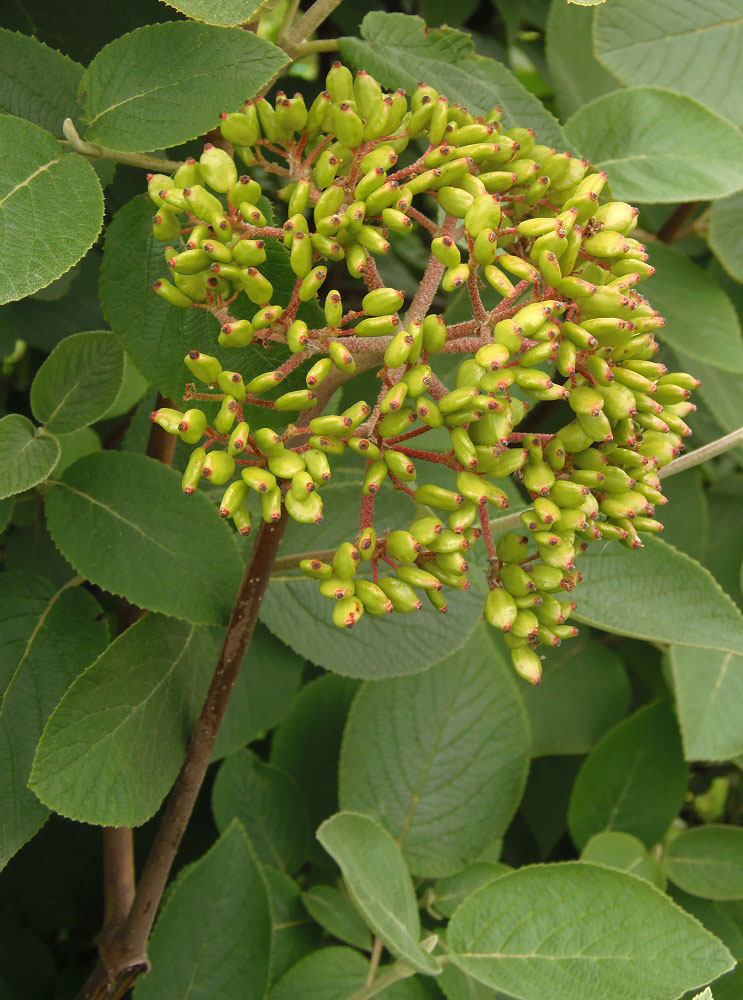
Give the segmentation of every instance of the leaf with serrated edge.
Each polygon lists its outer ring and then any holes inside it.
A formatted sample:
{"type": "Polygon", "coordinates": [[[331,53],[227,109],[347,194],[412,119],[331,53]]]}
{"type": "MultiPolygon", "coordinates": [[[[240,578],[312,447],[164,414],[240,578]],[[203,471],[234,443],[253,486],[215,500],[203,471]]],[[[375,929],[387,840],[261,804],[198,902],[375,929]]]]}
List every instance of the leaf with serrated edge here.
{"type": "Polygon", "coordinates": [[[675,695],[686,760],[726,761],[743,752],[743,656],[729,652],[706,650],[693,647],[672,646],[669,654],[675,695]]]}
{"type": "Polygon", "coordinates": [[[614,197],[632,202],[659,203],[712,199],[727,195],[741,187],[740,164],[743,154],[743,136],[733,124],[693,98],[657,87],[634,87],[605,94],[580,108],[564,125],[568,138],[597,170],[606,170],[614,197]],[[694,135],[695,142],[689,142],[689,134],[694,135]]]}
{"type": "Polygon", "coordinates": [[[709,243],[716,256],[729,276],[738,282],[743,282],[743,190],[730,196],[716,201],[712,205],[709,222],[709,243]]]}
{"type": "Polygon", "coordinates": [[[47,722],[36,752],[29,785],[42,802],[62,815],[81,822],[109,826],[138,826],[155,814],[178,772],[219,651],[220,631],[159,616],[147,615],[121,634],[70,687],[47,722]]]}
{"type": "Polygon", "coordinates": [[[48,812],[27,787],[34,752],[46,720],[65,691],[79,674],[104,648],[108,635],[106,624],[100,617],[100,607],[91,595],[72,581],[58,587],[40,576],[16,572],[0,573],[0,604],[2,621],[0,647],[0,796],[4,805],[0,815],[0,868],[45,822],[48,812]]]}
{"type": "Polygon", "coordinates": [[[730,900],[743,899],[743,828],[716,824],[708,824],[683,831],[671,841],[664,853],[664,863],[669,879],[685,891],[707,899],[720,900],[730,900]]]}
{"type": "Polygon", "coordinates": [[[60,454],[60,444],[54,436],[38,432],[32,423],[25,417],[19,414],[9,414],[0,419],[0,498],[8,497],[25,491],[45,480],[57,464],[60,454]]]}
{"type": "Polygon", "coordinates": [[[522,126],[537,130],[537,141],[563,149],[568,148],[569,142],[557,121],[536,97],[528,92],[506,67],[492,59],[477,55],[471,39],[466,33],[453,28],[429,29],[422,18],[403,14],[372,11],[364,18],[361,28],[363,40],[349,37],[339,39],[343,58],[374,75],[382,85],[393,88],[402,87],[412,94],[420,80],[437,89],[451,101],[461,103],[475,115],[485,115],[496,105],[502,107],[505,127],[522,126]]]}
{"type": "Polygon", "coordinates": [[[383,941],[392,953],[426,974],[437,975],[440,970],[438,963],[418,944],[421,930],[418,908],[411,878],[399,849],[391,835],[371,817],[352,812],[339,812],[323,823],[317,831],[317,839],[341,868],[348,891],[368,925],[383,941]]]}
{"type": "Polygon", "coordinates": [[[179,0],[175,2],[164,0],[166,5],[181,12],[191,19],[221,26],[233,26],[247,24],[259,17],[261,12],[272,5],[272,0],[179,0]]]}
{"type": "Polygon", "coordinates": [[[214,506],[201,491],[185,498],[180,488],[180,477],[176,471],[146,456],[104,450],[78,460],[46,494],[45,503],[48,528],[59,550],[85,578],[141,607],[200,624],[226,624],[241,578],[241,558],[230,527],[216,515],[214,506]]]}
{"type": "Polygon", "coordinates": [[[339,779],[341,808],[372,815],[395,837],[413,874],[432,877],[452,874],[477,857],[508,826],[523,792],[528,766],[530,740],[527,720],[510,665],[505,663],[493,645],[489,627],[481,624],[461,650],[423,673],[409,677],[365,682],[354,700],[344,732],[339,779]]]}
{"type": "Polygon", "coordinates": [[[76,110],[77,91],[84,69],[81,64],[30,36],[0,28],[0,110],[27,120],[51,132],[58,138],[62,138],[62,121],[76,110]]]}
{"type": "Polygon", "coordinates": [[[587,624],[612,632],[653,641],[743,652],[743,615],[707,570],[690,557],[659,539],[646,537],[643,549],[633,550],[612,543],[593,547],[580,560],[585,579],[580,589],[575,617],[587,624]]]}
{"type": "Polygon", "coordinates": [[[196,997],[208,997],[223,1000],[263,1000],[268,987],[271,952],[271,915],[266,882],[247,835],[239,823],[233,823],[204,856],[181,872],[170,889],[147,946],[153,970],[138,981],[134,991],[135,1000],[185,1000],[196,997]]]}
{"type": "Polygon", "coordinates": [[[0,115],[0,224],[3,267],[0,271],[0,304],[23,298],[51,283],[78,262],[97,238],[103,221],[103,193],[94,168],[82,157],[73,153],[64,153],[57,140],[48,132],[29,122],[10,115],[0,115]]]}
{"type": "Polygon", "coordinates": [[[739,125],[743,125],[743,106],[739,97],[743,91],[743,14],[738,0],[717,0],[700,4],[697,0],[674,0],[670,2],[649,4],[644,0],[614,0],[598,8],[594,31],[594,46],[597,57],[627,84],[647,83],[662,86],[691,95],[739,125]]]}
{"type": "Polygon", "coordinates": [[[35,418],[52,433],[67,434],[100,420],[112,405],[121,387],[124,374],[124,354],[116,335],[105,331],[93,331],[73,335],[61,341],[39,368],[30,389],[30,402],[35,418]]]}
{"type": "Polygon", "coordinates": [[[670,1000],[729,971],[735,961],[721,942],[648,882],[625,873],[583,862],[527,866],[506,875],[480,889],[461,905],[450,921],[447,938],[452,961],[476,979],[523,1000],[670,1000]]]}
{"type": "Polygon", "coordinates": [[[581,849],[593,834],[606,830],[617,830],[634,834],[650,848],[664,834],[677,814],[683,802],[687,777],[676,720],[668,701],[659,701],[644,706],[610,730],[585,759],[573,786],[568,812],[568,824],[574,841],[581,849]]]}
{"type": "Polygon", "coordinates": [[[174,21],[160,24],[146,25],[116,39],[101,50],[87,68],[80,85],[80,97],[85,110],[86,128],[83,137],[89,141],[128,152],[145,151],[181,143],[201,135],[218,125],[220,111],[235,109],[265,86],[288,61],[286,54],[271,43],[238,27],[227,28],[189,21],[174,21]]]}

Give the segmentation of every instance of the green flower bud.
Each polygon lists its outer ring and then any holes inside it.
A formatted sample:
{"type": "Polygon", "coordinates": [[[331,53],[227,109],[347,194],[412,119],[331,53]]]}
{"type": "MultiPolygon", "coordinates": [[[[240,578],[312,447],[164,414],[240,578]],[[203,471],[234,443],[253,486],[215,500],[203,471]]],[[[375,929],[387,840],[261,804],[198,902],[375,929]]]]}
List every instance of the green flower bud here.
{"type": "Polygon", "coordinates": [[[380,436],[384,438],[393,437],[405,432],[416,419],[416,413],[408,406],[403,406],[396,411],[392,411],[386,414],[381,420],[377,428],[380,436]]]}
{"type": "Polygon", "coordinates": [[[355,584],[356,596],[363,604],[365,611],[374,615],[381,615],[392,613],[394,609],[391,601],[380,587],[376,584],[370,581],[363,579],[359,579],[355,584]]]}
{"type": "Polygon", "coordinates": [[[357,544],[357,547],[362,561],[369,561],[374,554],[376,546],[376,533],[372,527],[367,527],[360,532],[357,544]]]}
{"type": "Polygon", "coordinates": [[[395,611],[401,613],[407,613],[418,610],[422,607],[422,603],[411,586],[401,579],[392,577],[381,577],[378,581],[378,586],[392,602],[395,611]]]}
{"type": "Polygon", "coordinates": [[[248,444],[249,427],[246,422],[242,421],[233,429],[228,445],[228,454],[233,456],[242,452],[248,444]]]}
{"type": "Polygon", "coordinates": [[[221,434],[225,434],[229,432],[236,418],[239,404],[233,396],[227,395],[222,402],[219,410],[214,420],[214,428],[221,434]]]}
{"type": "Polygon", "coordinates": [[[320,560],[314,559],[302,559],[299,563],[299,567],[302,572],[314,579],[321,580],[329,580],[333,575],[333,571],[330,565],[320,560]]]}
{"type": "Polygon", "coordinates": [[[261,394],[274,388],[283,380],[284,376],[282,372],[278,370],[274,370],[257,375],[247,383],[246,388],[247,393],[254,394],[261,394]]]}
{"type": "Polygon", "coordinates": [[[298,295],[300,301],[304,302],[308,301],[314,297],[323,283],[327,275],[327,269],[322,266],[312,269],[304,278],[299,288],[298,295]]]}
{"type": "Polygon", "coordinates": [[[356,364],[351,353],[341,340],[331,341],[328,345],[328,353],[335,367],[343,373],[349,375],[354,373],[356,369],[356,364]]]}
{"type": "Polygon", "coordinates": [[[308,371],[305,378],[306,384],[309,388],[313,388],[322,383],[328,376],[333,367],[333,361],[329,358],[325,357],[318,360],[308,371]]]}
{"type": "Polygon", "coordinates": [[[379,460],[373,460],[368,466],[365,472],[362,487],[362,496],[369,496],[376,493],[387,475],[387,467],[383,461],[379,460]]]}
{"type": "Polygon", "coordinates": [[[323,519],[323,506],[321,496],[316,492],[309,493],[304,499],[298,500],[290,489],[284,496],[284,502],[287,512],[292,519],[303,524],[321,523],[323,519]]]}
{"type": "Polygon", "coordinates": [[[431,516],[416,519],[408,528],[413,537],[423,545],[429,546],[444,530],[444,526],[438,517],[431,516]]]}
{"type": "Polygon", "coordinates": [[[229,485],[222,498],[219,509],[220,516],[224,518],[232,517],[237,510],[243,507],[247,497],[248,489],[244,482],[237,480],[229,485]]]}
{"type": "Polygon", "coordinates": [[[216,383],[218,377],[222,370],[220,363],[216,358],[202,353],[193,349],[185,356],[184,361],[186,365],[194,376],[200,380],[210,385],[216,383]]]}
{"type": "Polygon", "coordinates": [[[337,627],[346,628],[352,628],[364,613],[364,607],[361,601],[355,597],[348,597],[339,601],[334,605],[332,615],[332,621],[337,627]]]}
{"type": "Polygon", "coordinates": [[[274,405],[277,410],[292,410],[299,411],[309,409],[315,406],[317,399],[316,395],[310,388],[304,389],[296,390],[285,393],[276,398],[274,405]]]}
{"type": "Polygon", "coordinates": [[[281,453],[284,449],[282,437],[270,428],[263,427],[257,429],[254,433],[254,438],[257,448],[265,455],[276,455],[281,453]]]}
{"type": "Polygon", "coordinates": [[[238,320],[223,324],[217,341],[223,346],[234,347],[238,348],[247,346],[252,341],[254,333],[252,324],[247,320],[238,320]]]}
{"type": "Polygon", "coordinates": [[[266,493],[276,489],[276,478],[272,473],[265,469],[254,466],[243,467],[241,471],[242,479],[249,488],[260,494],[266,493]]]}
{"type": "Polygon", "coordinates": [[[301,279],[305,278],[312,268],[312,246],[311,241],[308,235],[301,231],[297,231],[294,235],[291,246],[290,255],[290,266],[295,275],[301,279]]]}
{"type": "Polygon", "coordinates": [[[454,511],[460,506],[464,499],[461,494],[433,484],[419,486],[415,491],[415,502],[423,506],[430,506],[449,511],[454,511]]]}
{"type": "Polygon", "coordinates": [[[197,487],[203,471],[204,466],[207,456],[207,451],[203,448],[195,448],[191,454],[182,478],[182,491],[188,496],[192,495],[197,487]]]}
{"type": "Polygon", "coordinates": [[[367,438],[363,437],[352,436],[348,440],[348,445],[355,453],[367,458],[375,460],[379,458],[381,454],[380,450],[374,442],[367,438]]]}
{"type": "Polygon", "coordinates": [[[202,476],[208,479],[216,485],[222,485],[228,481],[233,475],[235,468],[235,462],[233,458],[224,451],[210,451],[207,455],[202,468],[202,476]]]}
{"type": "Polygon", "coordinates": [[[465,499],[458,510],[450,513],[447,520],[450,529],[457,534],[464,534],[470,527],[478,517],[479,511],[478,505],[469,500],[465,499]]]}
{"type": "Polygon", "coordinates": [[[268,456],[267,462],[269,470],[278,478],[287,480],[291,479],[299,472],[305,470],[305,463],[301,456],[297,453],[286,449],[277,454],[268,456]]]}
{"type": "Polygon", "coordinates": [[[310,436],[309,441],[312,448],[328,454],[334,454],[339,455],[344,453],[346,447],[343,441],[338,438],[331,435],[318,434],[310,436]]]}
{"type": "Polygon", "coordinates": [[[421,550],[422,546],[409,531],[399,530],[395,530],[391,532],[386,541],[386,550],[389,555],[401,562],[408,563],[413,563],[421,550]]]}
{"type": "MultiPolygon", "coordinates": [[[[450,552],[463,551],[469,548],[470,543],[463,533],[458,533],[449,528],[442,528],[441,532],[436,534],[429,544],[430,550],[437,553],[445,553],[450,552]]],[[[470,502],[463,499],[462,504],[459,509],[470,502]]]]}

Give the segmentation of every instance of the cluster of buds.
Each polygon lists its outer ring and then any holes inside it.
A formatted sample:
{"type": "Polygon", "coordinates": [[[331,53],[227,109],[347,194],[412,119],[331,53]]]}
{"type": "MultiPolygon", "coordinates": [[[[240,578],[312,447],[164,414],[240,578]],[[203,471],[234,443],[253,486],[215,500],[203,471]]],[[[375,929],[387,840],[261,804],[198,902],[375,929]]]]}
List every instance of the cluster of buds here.
{"type": "Polygon", "coordinates": [[[207,145],[199,161],[190,158],[173,176],[149,176],[156,237],[172,243],[165,255],[174,281],[158,280],[154,290],[174,306],[209,309],[221,323],[220,345],[285,344],[291,353],[282,365],[248,380],[194,349],[184,359],[193,376],[215,392],[188,390],[185,399],[221,402],[212,426],[201,409],[155,411],[151,418],[195,447],[183,477],[184,492],[192,494],[201,477],[227,487],[219,509],[244,534],[250,530],[249,495],[256,493],[264,521],[276,521],[283,512],[303,524],[322,520],[321,487],[331,478],[330,458],[350,449],[365,459],[358,530],[327,561],[308,559],[299,564],[333,603],[333,622],[350,628],[365,614],[408,613],[421,608],[423,593],[439,611],[446,611],[445,589],[468,589],[467,550],[482,536],[488,557],[487,621],[504,633],[517,672],[534,682],[540,677],[539,643],[552,647],[578,631],[566,622],[575,606],[568,597],[581,577],[575,561],[591,540],[605,538],[637,548],[641,533],[661,531],[653,510],[665,501],[658,472],[682,447],[695,379],[656,363],[654,332],[664,321],[634,287],[653,272],[644,246],[631,236],[639,213],[626,203],[600,200],[608,177],[572,155],[537,144],[532,129],[502,127],[499,108],[480,118],[421,83],[409,102],[403,90],[387,95],[370,75],[335,63],[309,110],[300,94],[248,101],[240,111],[220,116],[225,148],[207,145]],[[406,311],[403,291],[384,286],[374,258],[390,251],[389,234],[406,235],[416,228],[431,242],[428,267],[406,311]],[[404,529],[374,533],[374,497],[384,481],[415,499],[417,518],[404,529]],[[321,413],[332,392],[355,372],[378,368],[379,397],[333,414],[321,413]],[[496,481],[513,476],[532,500],[521,516],[523,531],[498,536],[488,510],[506,508],[509,497],[496,481]],[[268,241],[284,242],[296,281],[287,302],[275,302],[272,284],[261,270],[268,241]],[[516,430],[532,404],[555,400],[567,417],[557,434],[535,434],[516,430]],[[431,309],[437,295],[460,289],[469,296],[472,317],[452,325],[431,309]],[[281,433],[243,420],[245,403],[299,414],[281,433]],[[337,289],[323,290],[330,268],[344,266],[361,289],[347,310],[337,289]],[[438,354],[464,354],[450,390],[432,367],[438,354]],[[275,204],[286,203],[284,225],[269,224],[257,202],[279,183],[275,204]],[[301,304],[321,295],[325,325],[312,330],[296,315],[301,304]],[[426,461],[451,469],[451,489],[417,480],[426,461]],[[265,398],[286,376],[306,361],[306,387],[265,398]],[[447,447],[427,452],[410,441],[438,427],[447,431],[447,447]],[[229,307],[241,295],[253,303],[252,318],[234,318],[229,307]],[[480,293],[487,284],[497,293],[498,305],[486,309],[480,293]],[[238,176],[237,157],[252,173],[238,176]]]}

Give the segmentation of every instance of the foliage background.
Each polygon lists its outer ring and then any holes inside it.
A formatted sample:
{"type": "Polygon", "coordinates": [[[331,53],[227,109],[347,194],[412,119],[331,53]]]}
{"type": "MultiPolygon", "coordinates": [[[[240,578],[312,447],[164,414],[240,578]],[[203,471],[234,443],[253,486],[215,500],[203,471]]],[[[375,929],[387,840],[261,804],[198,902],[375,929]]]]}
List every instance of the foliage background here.
{"type": "MultiPolygon", "coordinates": [[[[319,846],[313,831],[339,807],[369,815],[397,836],[421,780],[428,820],[406,826],[404,858],[423,903],[423,925],[436,929],[470,891],[512,867],[584,857],[641,875],[662,888],[743,958],[743,592],[742,450],[669,479],[665,534],[638,553],[611,548],[589,555],[579,599],[581,636],[548,656],[543,683],[535,690],[511,675],[496,640],[479,625],[482,594],[463,599],[446,618],[366,627],[348,637],[333,630],[305,583],[290,574],[272,581],[207,780],[178,858],[179,874],[152,939],[153,973],[136,985],[135,997],[185,997],[191,980],[205,997],[262,996],[269,979],[273,998],[346,996],[326,989],[334,975],[348,992],[364,983],[371,932],[338,887],[331,827],[319,846]],[[426,786],[420,761],[434,768],[426,786]]],[[[0,112],[1,181],[12,188],[34,156],[44,170],[20,213],[3,213],[3,266],[0,288],[0,415],[1,549],[0,734],[0,999],[74,998],[92,964],[102,915],[100,825],[134,825],[137,859],[144,859],[208,681],[245,555],[202,495],[183,506],[176,475],[145,457],[156,392],[178,393],[184,347],[214,342],[203,317],[175,318],[147,291],[161,264],[149,252],[149,205],[140,168],[60,152],[61,120],[69,114],[90,141],[137,154],[160,146],[176,159],[201,148],[194,140],[280,68],[281,53],[213,20],[241,24],[259,7],[254,0],[179,3],[196,21],[155,0],[110,4],[15,0],[0,11],[0,112]],[[131,113],[104,112],[113,76],[131,113]],[[149,611],[118,638],[127,612],[116,594],[149,611]],[[68,397],[60,398],[82,371],[92,376],[68,397]],[[124,515],[138,524],[131,536],[121,526],[124,515]],[[53,486],[62,475],[78,492],[53,486]]],[[[427,0],[393,3],[344,0],[318,34],[339,42],[344,59],[409,92],[421,78],[477,111],[499,102],[516,123],[607,168],[615,196],[638,204],[657,274],[644,286],[666,320],[661,358],[701,377],[694,447],[741,426],[743,360],[739,316],[743,301],[743,5],[737,0],[702,6],[687,0],[570,5],[561,0],[427,0]]],[[[440,981],[419,974],[383,993],[400,1000],[496,996],[451,967],[440,981]]],[[[359,470],[349,464],[325,493],[336,511],[314,538],[319,549],[339,541],[359,470]]],[[[304,56],[273,88],[314,94],[333,54],[304,56]]],[[[410,290],[417,284],[423,258],[409,244],[381,263],[386,283],[410,290]]],[[[716,1000],[740,996],[743,974],[733,970],[713,985],[716,1000]]],[[[281,553],[307,549],[307,532],[291,528],[281,553]]],[[[260,33],[274,39],[281,11],[263,9],[260,33]]],[[[343,406],[365,393],[363,375],[346,390],[343,406]]],[[[530,987],[549,995],[551,978],[530,987]]]]}

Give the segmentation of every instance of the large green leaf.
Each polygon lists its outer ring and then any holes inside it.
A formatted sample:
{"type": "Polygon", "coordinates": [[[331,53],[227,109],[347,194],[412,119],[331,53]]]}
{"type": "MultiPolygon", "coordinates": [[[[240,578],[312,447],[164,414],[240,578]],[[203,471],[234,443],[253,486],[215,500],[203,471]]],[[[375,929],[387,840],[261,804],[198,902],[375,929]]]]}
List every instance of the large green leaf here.
{"type": "Polygon", "coordinates": [[[301,900],[301,890],[299,884],[285,873],[271,865],[263,865],[262,870],[268,886],[272,923],[271,974],[272,981],[279,979],[286,971],[298,962],[307,954],[320,948],[322,935],[320,927],[312,921],[301,900]]]}
{"type": "Polygon", "coordinates": [[[656,509],[663,524],[663,540],[698,560],[703,562],[708,540],[709,519],[707,498],[702,470],[698,468],[692,468],[666,478],[663,485],[663,491],[668,501],[662,510],[656,509]]]}
{"type": "Polygon", "coordinates": [[[743,91],[743,16],[738,0],[716,0],[706,3],[684,0],[649,5],[643,0],[613,0],[597,10],[595,26],[595,51],[600,60],[627,84],[645,83],[665,86],[691,95],[739,125],[743,125],[743,107],[740,96],[743,91]]]}
{"type": "Polygon", "coordinates": [[[621,87],[620,81],[597,60],[593,52],[592,27],[595,13],[565,2],[550,3],[545,42],[547,65],[553,86],[555,103],[562,119],[567,118],[589,100],[621,87]]]}
{"type": "Polygon", "coordinates": [[[62,53],[25,34],[0,28],[0,110],[30,121],[61,138],[63,119],[74,116],[77,104],[77,89],[85,68],[62,53]]]}
{"type": "Polygon", "coordinates": [[[103,220],[103,198],[101,186],[94,169],[83,157],[73,153],[63,153],[58,141],[48,132],[31,123],[10,115],[0,115],[0,226],[3,267],[0,273],[0,304],[22,298],[49,284],[70,269],[86,252],[98,236],[103,220]]]}
{"type": "Polygon", "coordinates": [[[743,829],[739,827],[711,824],[686,830],[673,839],[664,853],[664,863],[669,879],[685,891],[693,895],[716,900],[730,900],[743,899],[743,829]]]}
{"type": "Polygon", "coordinates": [[[710,246],[728,274],[736,281],[743,282],[743,192],[738,192],[728,197],[717,201],[712,206],[710,217],[709,232],[710,246]]]}
{"type": "Polygon", "coordinates": [[[529,736],[527,720],[511,668],[496,652],[488,625],[481,625],[462,649],[428,671],[413,676],[364,683],[354,701],[344,735],[339,779],[341,808],[373,815],[396,839],[413,874],[432,877],[452,874],[474,859],[507,828],[524,789],[529,755],[529,736]]]}
{"type": "Polygon", "coordinates": [[[642,549],[631,550],[619,545],[594,546],[581,558],[580,568],[586,578],[576,595],[578,606],[576,617],[589,624],[609,631],[655,641],[743,652],[743,617],[732,601],[707,571],[697,562],[659,539],[647,538],[642,549]]]}
{"type": "Polygon", "coordinates": [[[368,925],[382,940],[391,952],[415,968],[430,975],[437,975],[440,965],[417,943],[421,933],[419,914],[412,882],[401,852],[391,835],[372,818],[358,813],[340,812],[324,822],[317,831],[317,839],[339,865],[351,896],[368,925]]]}
{"type": "Polygon", "coordinates": [[[244,825],[250,836],[259,859],[291,874],[298,870],[306,858],[311,832],[308,813],[304,798],[295,780],[278,766],[263,762],[247,749],[229,756],[220,766],[212,791],[212,809],[217,827],[224,831],[236,817],[244,825]]]}
{"type": "Polygon", "coordinates": [[[126,151],[142,151],[174,145],[196,137],[216,126],[220,111],[236,108],[266,85],[289,60],[283,51],[255,34],[238,28],[222,28],[190,21],[178,21],[141,27],[111,42],[98,53],[87,69],[80,84],[80,93],[87,125],[84,135],[86,140],[126,151]]]}
{"type": "Polygon", "coordinates": [[[437,880],[426,893],[427,905],[446,917],[451,917],[460,904],[477,889],[512,870],[510,866],[500,862],[480,861],[467,866],[457,873],[437,880]]]}
{"type": "Polygon", "coordinates": [[[734,653],[678,646],[672,646],[670,659],[678,714],[686,760],[726,761],[743,752],[743,656],[734,653]]]}
{"type": "Polygon", "coordinates": [[[198,997],[226,1000],[263,1000],[268,986],[271,944],[271,916],[266,883],[246,833],[239,823],[233,823],[208,852],[179,875],[169,893],[148,944],[153,971],[138,981],[134,993],[136,1000],[194,1000],[198,997]]]}
{"type": "Polygon", "coordinates": [[[606,645],[590,639],[579,638],[550,653],[545,660],[540,685],[519,682],[519,689],[530,719],[533,756],[587,753],[608,729],[625,715],[629,706],[630,690],[626,671],[619,657],[606,645]]]}
{"type": "Polygon", "coordinates": [[[138,826],[154,815],[178,773],[219,649],[219,631],[149,614],[122,633],[67,691],[46,725],[35,756],[29,785],[41,801],[55,811],[77,821],[110,826],[138,826]]]}
{"type": "Polygon", "coordinates": [[[0,575],[0,617],[2,621],[0,647],[0,793],[4,807],[0,813],[0,868],[43,824],[49,812],[27,788],[34,751],[47,718],[72,681],[101,652],[107,640],[107,627],[100,617],[100,606],[86,590],[66,584],[59,587],[39,576],[25,573],[7,572],[0,575]]]}
{"type": "MultiPolygon", "coordinates": [[[[271,991],[268,1000],[347,1000],[365,985],[369,967],[368,959],[351,948],[335,946],[322,948],[305,957],[282,976],[271,991]]],[[[378,994],[385,1000],[427,1000],[430,996],[419,978],[397,981],[378,994]]],[[[385,973],[382,967],[380,974],[385,973]]]]}
{"type": "Polygon", "coordinates": [[[336,675],[328,674],[308,683],[299,691],[284,722],[278,727],[272,739],[271,760],[293,775],[306,798],[313,828],[338,809],[337,777],[342,734],[351,701],[358,687],[358,681],[336,675]]]}
{"type": "Polygon", "coordinates": [[[630,873],[647,880],[661,889],[665,889],[665,876],[659,863],[638,838],[630,834],[617,831],[603,831],[592,836],[581,852],[581,860],[603,865],[630,873]]]}
{"type": "MultiPolygon", "coordinates": [[[[684,909],[700,920],[705,927],[719,938],[729,949],[738,963],[735,969],[714,981],[714,1000],[738,1000],[743,994],[743,918],[743,902],[733,901],[712,901],[689,895],[678,889],[673,888],[673,897],[684,909]]],[[[703,995],[701,1000],[710,1000],[703,995]]]]}
{"type": "Polygon", "coordinates": [[[27,418],[19,414],[10,414],[0,418],[0,498],[8,497],[25,491],[46,479],[56,465],[60,456],[60,445],[56,438],[42,431],[37,430],[27,418]]]}
{"type": "Polygon", "coordinates": [[[596,746],[584,761],[573,787],[568,812],[568,823],[573,840],[581,849],[594,834],[608,830],[617,830],[633,834],[649,847],[653,846],[667,830],[682,805],[687,777],[677,725],[671,706],[667,701],[658,701],[644,707],[612,729],[596,746]]]}
{"type": "Polygon", "coordinates": [[[231,531],[202,492],[186,498],[180,488],[180,477],[174,470],[148,457],[121,452],[102,451],[80,459],[54,484],[45,497],[48,528],[61,553],[89,580],[139,606],[199,624],[224,624],[228,618],[241,576],[241,559],[231,531]]]}
{"type": "MultiPolygon", "coordinates": [[[[422,610],[411,614],[394,614],[380,619],[366,614],[350,634],[331,623],[331,603],[320,594],[317,584],[296,569],[272,576],[260,612],[262,621],[283,641],[315,663],[347,676],[375,679],[419,672],[438,662],[463,645],[481,619],[485,585],[481,572],[475,568],[470,575],[472,586],[468,592],[452,591],[447,595],[449,611],[442,615],[426,601],[422,610]]],[[[335,547],[353,532],[348,528],[358,520],[359,486],[332,483],[322,489],[325,519],[321,525],[306,527],[290,520],[282,546],[282,555],[335,547]]],[[[387,527],[394,528],[406,526],[414,516],[414,507],[406,496],[384,487],[375,497],[375,529],[379,535],[387,527]]]]}
{"type": "Polygon", "coordinates": [[[743,346],[740,323],[732,303],[718,283],[680,251],[661,242],[654,242],[650,247],[650,258],[656,273],[643,284],[643,293],[666,320],[666,325],[657,332],[659,337],[674,350],[680,350],[694,359],[721,368],[726,372],[743,373],[743,346]]]}
{"type": "MultiPolygon", "coordinates": [[[[743,507],[739,499],[743,493],[743,478],[735,472],[716,480],[706,492],[710,523],[714,527],[709,533],[703,562],[723,587],[739,604],[743,603],[743,593],[741,587],[741,568],[743,564],[743,507]]],[[[735,405],[734,400],[740,397],[732,397],[731,408],[735,405]]],[[[741,392],[743,395],[743,379],[741,379],[741,392]]]]}
{"type": "MultiPolygon", "coordinates": [[[[184,309],[170,306],[152,291],[152,283],[167,272],[162,244],[153,238],[151,222],[153,206],[147,195],[141,195],[127,203],[115,216],[107,231],[100,286],[101,301],[106,321],[119,336],[125,349],[138,370],[155,386],[174,400],[181,399],[185,384],[193,379],[182,359],[191,348],[219,357],[225,369],[240,371],[246,379],[275,367],[288,356],[288,349],[274,346],[270,353],[254,345],[241,349],[225,349],[218,344],[219,324],[209,313],[200,308],[184,309]]],[[[266,240],[267,262],[260,268],[275,288],[275,302],[284,304],[288,302],[296,278],[289,267],[287,250],[275,240],[266,240]]],[[[323,326],[322,314],[314,302],[305,305],[298,315],[312,326],[323,326]]],[[[263,425],[270,424],[273,410],[249,406],[244,409],[250,424],[257,420],[263,425]]],[[[282,390],[304,386],[303,377],[295,375],[282,382],[282,390]]],[[[245,315],[253,316],[254,308],[245,315]]],[[[282,419],[279,412],[273,419],[282,419]]]]}
{"type": "Polygon", "coordinates": [[[261,9],[271,5],[269,0],[179,0],[173,2],[165,1],[172,7],[193,19],[215,25],[230,26],[246,24],[260,16],[261,9]]]}
{"type": "Polygon", "coordinates": [[[739,166],[743,153],[743,136],[738,129],[693,98],[656,87],[633,87],[603,95],[580,108],[564,126],[568,138],[595,167],[607,171],[613,195],[620,199],[650,203],[674,202],[722,197],[738,189],[741,183],[739,166]]]}
{"type": "Polygon", "coordinates": [[[39,369],[32,385],[30,395],[31,408],[36,419],[52,433],[66,434],[93,423],[105,415],[115,400],[123,382],[125,357],[117,337],[110,332],[95,331],[76,334],[62,341],[52,352],[39,369]]]}
{"type": "Polygon", "coordinates": [[[451,919],[447,938],[453,961],[464,971],[487,984],[523,1000],[651,1000],[673,1000],[686,990],[701,986],[733,967],[733,959],[726,947],[648,882],[622,872],[581,861],[521,868],[485,886],[463,903],[451,919]]]}
{"type": "Polygon", "coordinates": [[[348,37],[340,39],[341,54],[350,63],[371,73],[387,88],[403,87],[412,94],[419,81],[425,81],[451,100],[461,103],[476,115],[484,115],[496,105],[503,107],[505,127],[521,126],[535,128],[539,141],[564,149],[568,143],[558,122],[544,107],[502,64],[476,54],[472,40],[466,33],[452,28],[428,29],[422,18],[401,14],[372,11],[364,19],[360,28],[363,39],[348,37]]]}
{"type": "Polygon", "coordinates": [[[219,730],[213,753],[213,759],[229,755],[274,727],[284,719],[299,685],[304,659],[282,644],[259,622],[256,627],[233,689],[227,711],[219,730]]]}

